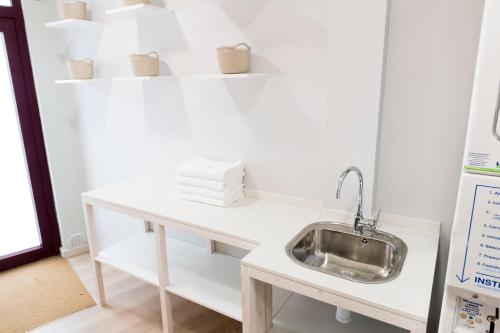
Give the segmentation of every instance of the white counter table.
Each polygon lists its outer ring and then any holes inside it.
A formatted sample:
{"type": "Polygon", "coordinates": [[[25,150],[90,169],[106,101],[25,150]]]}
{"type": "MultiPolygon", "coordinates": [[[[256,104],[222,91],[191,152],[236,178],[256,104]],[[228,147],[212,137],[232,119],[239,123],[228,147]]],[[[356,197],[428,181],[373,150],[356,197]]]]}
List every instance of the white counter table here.
{"type": "MultiPolygon", "coordinates": [[[[282,200],[246,197],[226,209],[178,199],[176,186],[172,176],[153,174],[83,193],[82,197],[88,232],[90,252],[96,271],[99,304],[105,305],[105,295],[100,264],[112,265],[160,288],[164,332],[173,333],[169,293],[173,293],[243,322],[244,332],[261,332],[268,330],[275,332],[364,332],[404,332],[400,328],[420,333],[425,331],[432,288],[439,236],[439,223],[382,215],[379,228],[403,239],[408,244],[408,254],[400,276],[391,282],[379,284],[360,284],[308,269],[293,263],[285,253],[285,245],[308,224],[322,220],[319,207],[309,204],[305,207],[293,204],[286,198],[282,200]],[[140,234],[107,248],[100,248],[97,239],[93,210],[94,207],[104,208],[154,224],[154,232],[140,234]],[[210,253],[200,247],[165,236],[165,228],[171,228],[251,251],[242,261],[222,253],[210,253]],[[343,325],[335,321],[332,305],[338,305],[360,314],[355,316],[352,324],[343,325]],[[316,301],[296,294],[305,295],[320,301],[316,301]],[[275,326],[270,328],[273,317],[275,326]],[[281,287],[272,289],[271,285],[281,287]]],[[[334,218],[338,222],[350,223],[342,213],[334,218]]],[[[301,204],[307,201],[296,201],[301,204]]]]}

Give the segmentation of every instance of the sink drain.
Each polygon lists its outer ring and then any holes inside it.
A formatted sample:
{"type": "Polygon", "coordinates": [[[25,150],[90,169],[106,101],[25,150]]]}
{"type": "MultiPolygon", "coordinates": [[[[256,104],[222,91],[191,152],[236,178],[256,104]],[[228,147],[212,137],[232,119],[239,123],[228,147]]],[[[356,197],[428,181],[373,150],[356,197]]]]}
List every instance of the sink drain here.
{"type": "Polygon", "coordinates": [[[358,276],[358,274],[350,270],[346,269],[342,269],[341,268],[340,273],[348,278],[352,279],[356,279],[358,276]]]}

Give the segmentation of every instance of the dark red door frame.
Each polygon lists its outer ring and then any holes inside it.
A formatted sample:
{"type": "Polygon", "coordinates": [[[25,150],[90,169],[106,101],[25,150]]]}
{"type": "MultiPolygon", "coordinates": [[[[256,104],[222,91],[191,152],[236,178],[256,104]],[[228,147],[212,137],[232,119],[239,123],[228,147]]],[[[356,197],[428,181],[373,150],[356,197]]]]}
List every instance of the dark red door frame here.
{"type": "MultiPolygon", "coordinates": [[[[40,246],[5,256],[0,257],[0,271],[41,259],[58,253],[61,244],[47,159],[32,69],[23,15],[20,0],[12,0],[12,7],[0,7],[0,31],[4,35],[19,118],[20,126],[24,143],[26,157],[40,232],[41,242],[40,246]]],[[[4,223],[15,223],[15,221],[0,221],[4,223]]]]}

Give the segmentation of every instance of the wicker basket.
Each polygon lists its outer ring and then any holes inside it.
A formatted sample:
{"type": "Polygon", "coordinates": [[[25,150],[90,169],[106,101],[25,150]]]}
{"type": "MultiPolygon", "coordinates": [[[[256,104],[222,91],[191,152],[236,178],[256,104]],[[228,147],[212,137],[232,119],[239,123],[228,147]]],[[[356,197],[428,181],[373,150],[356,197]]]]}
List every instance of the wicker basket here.
{"type": "Polygon", "coordinates": [[[122,0],[124,6],[129,6],[141,4],[150,4],[150,0],[122,0]]]}
{"type": "Polygon", "coordinates": [[[81,1],[71,2],[67,3],[63,0],[59,0],[59,8],[60,14],[63,19],[76,19],[85,20],[86,18],[86,3],[81,1]]]}
{"type": "Polygon", "coordinates": [[[81,60],[71,60],[67,61],[68,68],[71,79],[77,80],[92,79],[94,74],[94,61],[88,58],[81,60]]]}
{"type": "Polygon", "coordinates": [[[248,45],[244,43],[240,43],[232,47],[224,46],[217,48],[217,53],[218,57],[219,65],[221,72],[225,74],[229,74],[248,73],[250,68],[251,53],[251,49],[248,45]]]}
{"type": "Polygon", "coordinates": [[[152,52],[148,54],[134,54],[130,55],[131,64],[132,66],[133,72],[135,76],[157,76],[159,73],[159,54],[155,52],[152,52]]]}

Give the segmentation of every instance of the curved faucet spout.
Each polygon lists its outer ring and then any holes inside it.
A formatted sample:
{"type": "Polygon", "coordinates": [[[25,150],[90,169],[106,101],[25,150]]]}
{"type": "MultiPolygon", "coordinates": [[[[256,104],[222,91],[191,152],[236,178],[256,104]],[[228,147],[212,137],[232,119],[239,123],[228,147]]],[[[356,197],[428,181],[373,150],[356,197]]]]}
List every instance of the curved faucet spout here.
{"type": "Polygon", "coordinates": [[[358,202],[357,209],[354,222],[353,231],[356,232],[361,232],[359,224],[363,219],[362,211],[363,183],[363,176],[361,171],[358,167],[352,166],[342,172],[338,180],[336,196],[339,200],[340,196],[343,183],[347,175],[351,172],[355,172],[358,177],[358,186],[359,184],[358,193],[358,202]]]}

